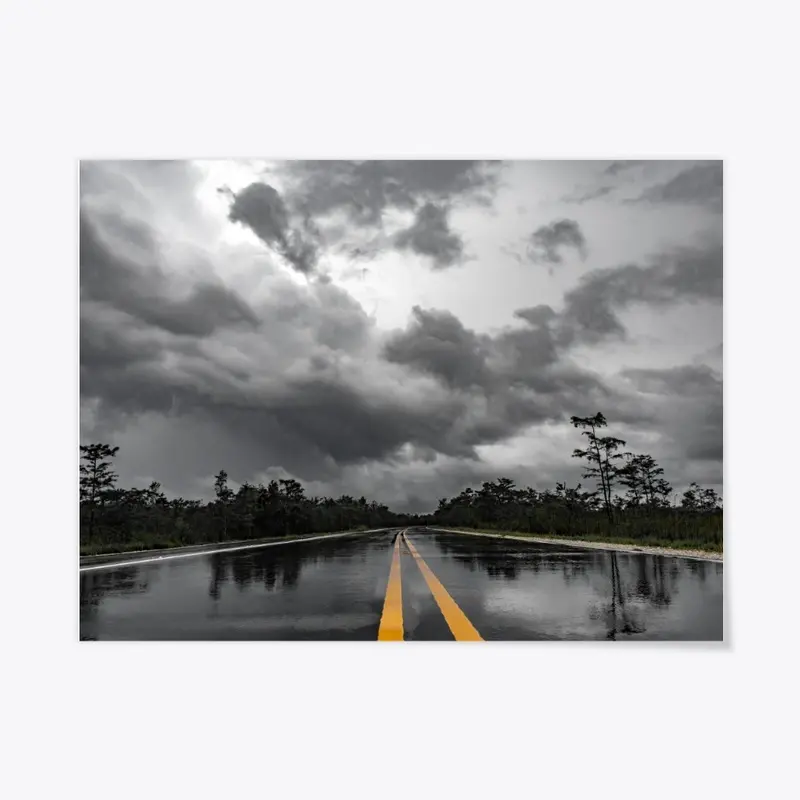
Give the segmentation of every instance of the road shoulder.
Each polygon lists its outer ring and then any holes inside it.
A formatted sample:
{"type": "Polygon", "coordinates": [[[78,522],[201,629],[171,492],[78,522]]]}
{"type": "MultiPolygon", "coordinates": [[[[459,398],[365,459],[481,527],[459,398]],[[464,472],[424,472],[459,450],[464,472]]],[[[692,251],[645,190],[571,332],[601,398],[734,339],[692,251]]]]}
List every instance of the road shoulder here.
{"type": "Polygon", "coordinates": [[[197,555],[257,548],[318,539],[336,538],[373,533],[389,529],[374,529],[363,531],[348,531],[290,537],[285,537],[254,540],[239,540],[161,549],[128,551],[80,556],[79,566],[84,567],[98,565],[113,564],[120,562],[150,561],[184,556],[197,555]]]}
{"type": "Polygon", "coordinates": [[[668,556],[724,563],[723,554],[699,550],[680,549],[651,546],[622,544],[546,537],[495,533],[458,529],[449,529],[437,527],[429,527],[430,530],[493,538],[508,539],[519,541],[562,545],[568,547],[584,548],[668,556]]]}

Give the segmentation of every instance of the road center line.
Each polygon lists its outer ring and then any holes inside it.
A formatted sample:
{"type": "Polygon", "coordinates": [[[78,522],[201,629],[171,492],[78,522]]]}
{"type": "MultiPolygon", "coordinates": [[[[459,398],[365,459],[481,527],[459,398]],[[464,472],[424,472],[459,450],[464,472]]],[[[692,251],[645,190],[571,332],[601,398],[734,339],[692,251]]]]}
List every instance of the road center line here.
{"type": "Polygon", "coordinates": [[[404,636],[402,605],[402,593],[400,552],[401,532],[396,537],[382,615],[379,628],[378,641],[404,641],[404,636]]]}
{"type": "Polygon", "coordinates": [[[481,636],[419,554],[414,546],[403,533],[404,542],[409,549],[417,564],[454,637],[458,641],[484,641],[481,636]]]}

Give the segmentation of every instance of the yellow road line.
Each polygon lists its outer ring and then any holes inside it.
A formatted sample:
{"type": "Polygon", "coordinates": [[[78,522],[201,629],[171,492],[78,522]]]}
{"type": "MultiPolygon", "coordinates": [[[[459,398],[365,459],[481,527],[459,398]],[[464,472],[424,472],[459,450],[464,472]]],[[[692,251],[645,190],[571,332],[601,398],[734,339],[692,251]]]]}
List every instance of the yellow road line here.
{"type": "Polygon", "coordinates": [[[405,542],[416,562],[454,637],[458,641],[484,641],[478,632],[419,554],[414,546],[403,533],[402,534],[405,542]]]}
{"type": "Polygon", "coordinates": [[[378,635],[378,641],[404,641],[402,606],[402,591],[400,557],[400,540],[402,534],[398,534],[396,538],[381,620],[378,635]]]}

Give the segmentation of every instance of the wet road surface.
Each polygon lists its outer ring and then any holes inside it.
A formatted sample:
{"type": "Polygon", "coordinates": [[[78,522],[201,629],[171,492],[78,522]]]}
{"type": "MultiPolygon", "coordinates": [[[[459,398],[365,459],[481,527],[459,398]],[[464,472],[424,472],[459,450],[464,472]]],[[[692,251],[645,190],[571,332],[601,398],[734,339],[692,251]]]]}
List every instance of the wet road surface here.
{"type": "Polygon", "coordinates": [[[400,536],[396,530],[333,538],[133,564],[82,566],[80,574],[80,638],[88,640],[401,640],[407,641],[592,639],[721,641],[723,637],[723,567],[721,563],[653,555],[594,550],[413,529],[400,536]]]}

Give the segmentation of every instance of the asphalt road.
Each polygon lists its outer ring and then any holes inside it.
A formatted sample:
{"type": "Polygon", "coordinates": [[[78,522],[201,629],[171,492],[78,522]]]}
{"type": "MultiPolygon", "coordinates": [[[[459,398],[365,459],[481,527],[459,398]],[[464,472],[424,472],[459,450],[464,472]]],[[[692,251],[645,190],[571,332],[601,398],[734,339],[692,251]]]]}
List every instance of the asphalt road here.
{"type": "Polygon", "coordinates": [[[142,560],[80,567],[80,638],[84,640],[374,640],[384,641],[579,640],[723,640],[723,564],[638,553],[620,553],[412,529],[403,532],[381,531],[267,546],[142,560]]]}

